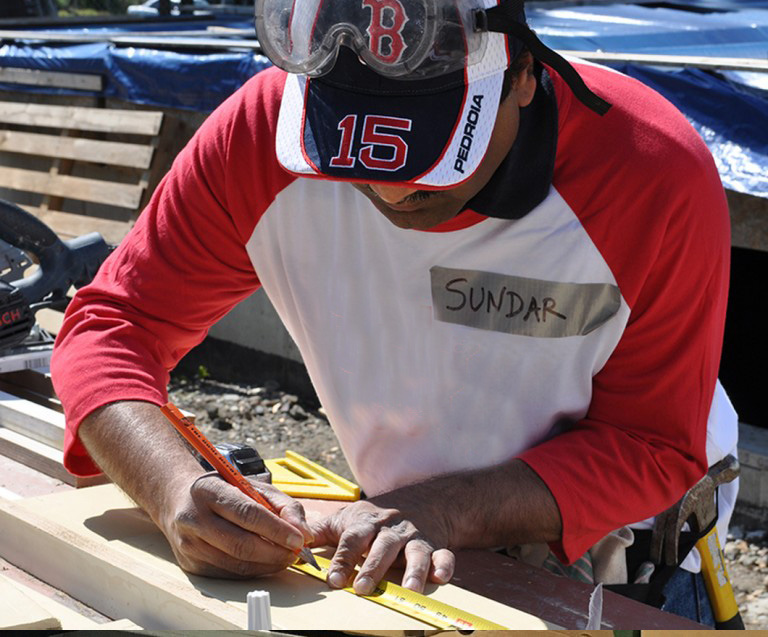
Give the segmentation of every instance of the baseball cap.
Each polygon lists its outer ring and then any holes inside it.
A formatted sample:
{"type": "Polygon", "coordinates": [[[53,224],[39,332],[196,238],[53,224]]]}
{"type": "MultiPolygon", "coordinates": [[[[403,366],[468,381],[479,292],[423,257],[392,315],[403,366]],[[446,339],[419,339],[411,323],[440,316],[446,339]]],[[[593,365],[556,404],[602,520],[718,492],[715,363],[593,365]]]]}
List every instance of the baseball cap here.
{"type": "MultiPolygon", "coordinates": [[[[565,81],[574,80],[575,92],[593,100],[596,112],[611,106],[589,91],[567,61],[543,45],[527,25],[522,1],[510,0],[472,0],[483,3],[482,24],[477,26],[484,31],[481,54],[454,69],[438,75],[415,72],[394,76],[362,59],[368,45],[338,36],[324,62],[323,74],[288,73],[284,86],[276,135],[277,159],[286,170],[297,175],[360,182],[396,182],[426,189],[455,187],[471,177],[484,158],[497,117],[505,71],[524,46],[543,61],[566,69],[565,81]]],[[[426,0],[363,0],[363,4],[399,5],[406,17],[411,10],[409,3],[426,0]]],[[[388,32],[397,36],[391,12],[379,12],[388,32]]],[[[278,67],[288,55],[272,54],[278,67]]],[[[395,46],[385,40],[384,52],[390,54],[395,46]]],[[[370,10],[371,21],[377,12],[370,10]]]]}

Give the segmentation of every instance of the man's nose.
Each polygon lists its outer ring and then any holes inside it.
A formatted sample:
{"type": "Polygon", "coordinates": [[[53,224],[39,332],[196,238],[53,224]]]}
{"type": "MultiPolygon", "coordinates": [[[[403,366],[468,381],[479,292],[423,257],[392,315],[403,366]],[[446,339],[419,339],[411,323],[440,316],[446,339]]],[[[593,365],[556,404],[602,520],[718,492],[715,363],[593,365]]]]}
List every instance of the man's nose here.
{"type": "Polygon", "coordinates": [[[377,184],[370,184],[371,189],[383,202],[390,204],[394,204],[401,201],[418,190],[417,188],[377,184]]]}

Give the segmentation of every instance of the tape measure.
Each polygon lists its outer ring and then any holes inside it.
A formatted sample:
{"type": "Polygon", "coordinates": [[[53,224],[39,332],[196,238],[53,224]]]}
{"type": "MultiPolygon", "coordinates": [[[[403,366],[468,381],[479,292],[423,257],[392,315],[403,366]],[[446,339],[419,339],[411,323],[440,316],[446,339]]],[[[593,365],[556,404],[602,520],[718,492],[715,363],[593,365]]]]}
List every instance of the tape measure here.
{"type": "MultiPolygon", "coordinates": [[[[371,595],[358,595],[359,596],[386,607],[419,620],[435,628],[467,630],[508,630],[508,628],[482,618],[473,614],[407,589],[387,581],[381,581],[371,595]]],[[[306,563],[295,564],[291,568],[325,581],[330,563],[329,559],[314,555],[322,571],[319,571],[306,563]]],[[[351,587],[347,587],[341,590],[357,595],[351,587]]]]}

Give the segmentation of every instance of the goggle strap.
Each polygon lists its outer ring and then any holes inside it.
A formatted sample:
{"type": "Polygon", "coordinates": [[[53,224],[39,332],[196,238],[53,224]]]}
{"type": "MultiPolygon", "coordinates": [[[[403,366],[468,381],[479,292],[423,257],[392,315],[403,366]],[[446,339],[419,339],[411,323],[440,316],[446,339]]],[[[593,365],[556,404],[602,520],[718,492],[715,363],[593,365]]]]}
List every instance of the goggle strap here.
{"type": "Polygon", "coordinates": [[[486,27],[490,31],[508,34],[522,41],[531,52],[535,58],[547,64],[559,73],[577,98],[590,109],[602,116],[611,108],[611,104],[591,91],[578,73],[568,61],[556,52],[545,45],[528,26],[518,21],[516,17],[522,9],[524,2],[516,0],[509,2],[503,2],[495,7],[486,10],[486,27]]]}

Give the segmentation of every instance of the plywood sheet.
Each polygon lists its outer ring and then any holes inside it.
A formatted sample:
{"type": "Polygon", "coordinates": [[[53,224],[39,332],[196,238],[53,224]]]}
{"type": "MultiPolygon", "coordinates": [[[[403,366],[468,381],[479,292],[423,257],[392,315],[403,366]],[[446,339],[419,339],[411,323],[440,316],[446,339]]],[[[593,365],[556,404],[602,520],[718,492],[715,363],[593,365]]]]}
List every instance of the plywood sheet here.
{"type": "MultiPolygon", "coordinates": [[[[0,555],[110,617],[127,617],[145,628],[172,630],[242,628],[246,626],[246,597],[249,590],[266,589],[271,595],[273,629],[397,630],[428,629],[423,623],[342,591],[331,591],[323,582],[294,571],[286,571],[276,576],[242,582],[188,576],[176,565],[165,539],[146,516],[111,484],[12,503],[0,503],[0,525],[5,531],[0,537],[0,555]]],[[[556,628],[530,615],[452,586],[431,588],[429,595],[514,629],[556,628]]]]}

